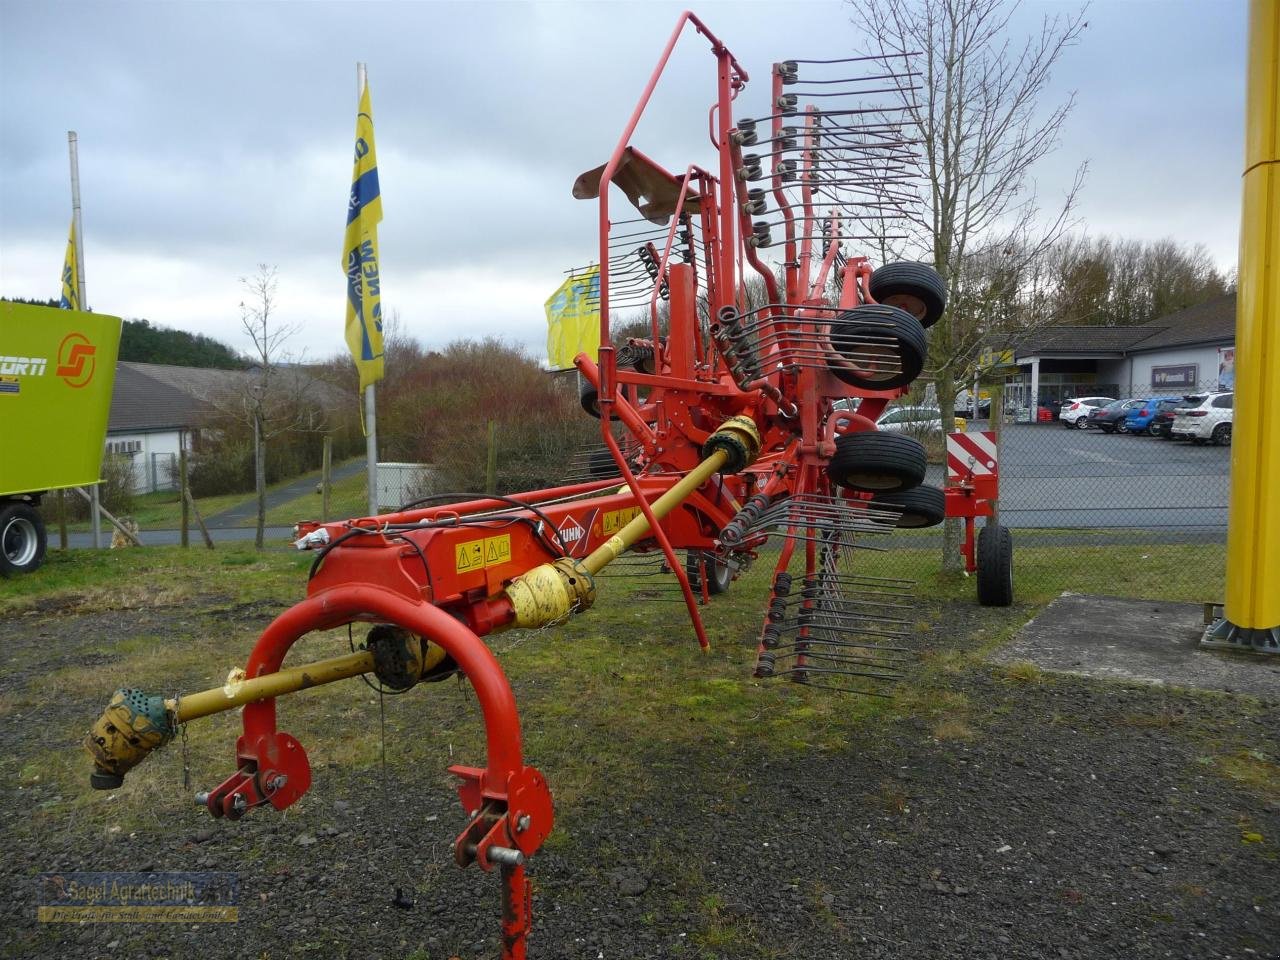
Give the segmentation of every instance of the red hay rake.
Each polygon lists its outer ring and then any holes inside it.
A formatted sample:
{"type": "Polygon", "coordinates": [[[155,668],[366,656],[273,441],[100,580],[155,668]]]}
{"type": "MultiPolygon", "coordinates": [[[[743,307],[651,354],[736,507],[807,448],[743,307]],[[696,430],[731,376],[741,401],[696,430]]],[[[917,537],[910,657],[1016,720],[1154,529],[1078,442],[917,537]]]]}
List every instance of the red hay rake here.
{"type": "Polygon", "coordinates": [[[599,203],[599,354],[576,357],[585,407],[599,415],[604,448],[588,459],[592,479],[510,497],[477,496],[446,503],[420,502],[378,517],[299,525],[299,546],[317,551],[304,600],[283,613],[262,633],[243,671],[227,687],[172,699],[119,690],[86,741],[95,761],[94,786],[107,789],[190,719],[244,705],[234,774],[198,799],[213,816],[237,819],[257,806],[289,807],[309,788],[310,771],[304,748],[277,727],[275,697],[368,672],[394,691],[461,673],[475,690],[488,738],[484,767],[451,766],[469,822],[454,844],[456,862],[499,870],[503,878],[502,957],[523,958],[530,925],[530,892],[523,865],[552,831],[553,805],[545,778],[523,760],[519,719],[509,682],[482,637],[502,629],[550,626],[590,607],[601,572],[622,553],[674,575],[700,645],[708,646],[699,608],[779,540],[754,676],[875,695],[901,674],[908,582],[852,572],[847,558],[865,537],[942,520],[945,494],[924,485],[925,451],[914,438],[875,431],[876,417],[922,372],[927,328],[945,309],[945,285],[929,267],[903,262],[872,270],[866,258],[844,253],[846,241],[882,235],[910,198],[906,185],[910,148],[878,95],[913,88],[908,62],[860,59],[774,63],[763,115],[734,120],[730,112],[747,85],[748,73],[697,17],[682,14],[608,162],[577,178],[573,195],[599,203]],[[708,123],[717,163],[670,173],[629,143],[678,39],[689,25],[710,44],[717,79],[708,123]],[[286,653],[306,633],[360,622],[372,625],[361,648],[347,656],[299,667],[283,668],[286,653]],[[631,307],[649,310],[650,336],[617,344],[610,338],[610,312],[631,307]],[[612,219],[610,185],[618,188],[638,210],[639,218],[612,219]],[[780,277],[760,257],[767,247],[781,251],[780,277]],[[802,577],[788,571],[802,550],[802,577]]]}

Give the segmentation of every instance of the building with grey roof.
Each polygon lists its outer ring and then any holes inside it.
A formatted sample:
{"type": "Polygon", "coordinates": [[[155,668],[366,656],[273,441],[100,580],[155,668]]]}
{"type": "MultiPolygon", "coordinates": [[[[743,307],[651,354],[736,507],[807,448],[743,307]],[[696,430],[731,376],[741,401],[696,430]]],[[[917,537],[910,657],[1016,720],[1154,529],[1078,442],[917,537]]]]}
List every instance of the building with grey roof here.
{"type": "Polygon", "coordinates": [[[1232,389],[1234,385],[1234,356],[1236,297],[1234,292],[1137,326],[1053,326],[1034,331],[1005,353],[1006,395],[1012,405],[1029,410],[1031,397],[1037,397],[1038,405],[1052,407],[1065,399],[1087,395],[1120,397],[1177,395],[1199,390],[1232,389]]]}

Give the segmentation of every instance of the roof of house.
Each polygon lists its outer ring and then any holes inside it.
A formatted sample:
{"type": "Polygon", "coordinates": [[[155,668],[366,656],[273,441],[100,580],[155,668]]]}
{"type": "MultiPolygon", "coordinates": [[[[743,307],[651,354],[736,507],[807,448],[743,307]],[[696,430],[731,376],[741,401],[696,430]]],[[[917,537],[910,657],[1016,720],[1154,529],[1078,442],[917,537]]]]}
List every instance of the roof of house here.
{"type": "Polygon", "coordinates": [[[1156,328],[1152,336],[1137,343],[1131,352],[1139,352],[1170,347],[1230,340],[1235,337],[1236,317],[1236,293],[1230,293],[1160,318],[1144,326],[1156,328]]]}
{"type": "Polygon", "coordinates": [[[154,379],[139,369],[149,365],[117,363],[108,422],[108,433],[123,433],[182,429],[190,427],[197,421],[205,406],[200,400],[166,383],[154,379]]]}
{"type": "MultiPolygon", "coordinates": [[[[195,427],[216,400],[247,390],[257,376],[257,371],[191,367],[119,361],[116,368],[116,378],[108,424],[108,433],[185,429],[195,427]]],[[[305,393],[323,405],[331,407],[347,399],[338,387],[314,377],[306,368],[282,366],[276,369],[276,376],[299,380],[297,393],[305,393]]]]}
{"type": "Polygon", "coordinates": [[[1082,325],[1047,327],[1033,332],[1017,347],[1017,354],[1023,356],[1069,353],[1106,354],[1121,355],[1139,341],[1151,336],[1152,330],[1148,327],[1124,326],[1095,326],[1082,325]]]}
{"type": "Polygon", "coordinates": [[[1229,341],[1235,336],[1236,295],[1232,293],[1176,312],[1141,325],[1125,326],[1053,326],[1032,332],[1016,348],[1016,357],[1076,355],[1116,357],[1183,346],[1229,341]]]}

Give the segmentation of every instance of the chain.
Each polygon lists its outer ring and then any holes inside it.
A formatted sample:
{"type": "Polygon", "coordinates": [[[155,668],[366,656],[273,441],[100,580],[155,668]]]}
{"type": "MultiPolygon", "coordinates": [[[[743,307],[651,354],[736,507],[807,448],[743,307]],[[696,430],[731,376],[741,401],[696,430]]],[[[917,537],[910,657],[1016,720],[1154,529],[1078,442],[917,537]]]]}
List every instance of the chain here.
{"type": "MultiPolygon", "coordinates": [[[[182,765],[183,771],[183,790],[189,792],[191,787],[189,757],[188,729],[186,723],[180,723],[182,765]]],[[[175,697],[174,715],[175,719],[180,715],[180,694],[175,697]]]]}

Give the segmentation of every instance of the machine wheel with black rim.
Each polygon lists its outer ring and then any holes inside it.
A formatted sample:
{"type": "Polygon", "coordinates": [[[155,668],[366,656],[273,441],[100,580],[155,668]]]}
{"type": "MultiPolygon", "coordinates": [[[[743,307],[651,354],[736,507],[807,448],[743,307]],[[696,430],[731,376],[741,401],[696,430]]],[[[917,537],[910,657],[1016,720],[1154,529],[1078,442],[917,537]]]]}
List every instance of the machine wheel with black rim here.
{"type": "Polygon", "coordinates": [[[1224,446],[1228,446],[1231,444],[1232,432],[1232,423],[1220,423],[1213,429],[1212,440],[1215,445],[1224,446]]]}
{"type": "Polygon", "coordinates": [[[843,313],[831,321],[828,335],[832,351],[826,359],[831,373],[846,384],[866,390],[887,390],[907,386],[918,377],[923,367],[927,349],[927,341],[924,328],[916,317],[898,307],[881,304],[862,304],[843,313]]]}
{"type": "Polygon", "coordinates": [[[0,574],[6,577],[33,571],[41,565],[46,554],[47,542],[45,526],[38,512],[27,503],[18,502],[0,506],[0,574]]]}
{"type": "Polygon", "coordinates": [[[686,572],[691,587],[697,594],[701,592],[702,569],[704,565],[708,575],[707,593],[714,596],[726,593],[733,578],[733,570],[728,562],[718,558],[711,552],[690,550],[686,554],[686,572]]]}
{"type": "Polygon", "coordinates": [[[879,303],[894,306],[904,310],[916,317],[926,329],[931,326],[943,315],[946,303],[946,283],[934,268],[926,264],[911,262],[897,262],[881,266],[872,273],[869,283],[871,296],[879,303]]]}
{"type": "Polygon", "coordinates": [[[836,437],[836,451],[826,468],[829,478],[837,485],[851,489],[875,493],[896,493],[917,487],[924,479],[927,461],[925,450],[921,443],[913,438],[897,434],[873,432],[857,432],[836,437]]]}
{"type": "Polygon", "coordinates": [[[895,525],[900,528],[920,528],[934,526],[941,523],[945,517],[945,495],[941,489],[927,485],[921,485],[915,488],[895,493],[878,494],[871,502],[872,507],[888,507],[902,510],[895,525]]]}
{"type": "Polygon", "coordinates": [[[1008,527],[988,521],[978,533],[976,548],[977,578],[977,599],[982,606],[1010,606],[1013,601],[1013,583],[1012,564],[1013,546],[1011,534],[1008,527]]]}

